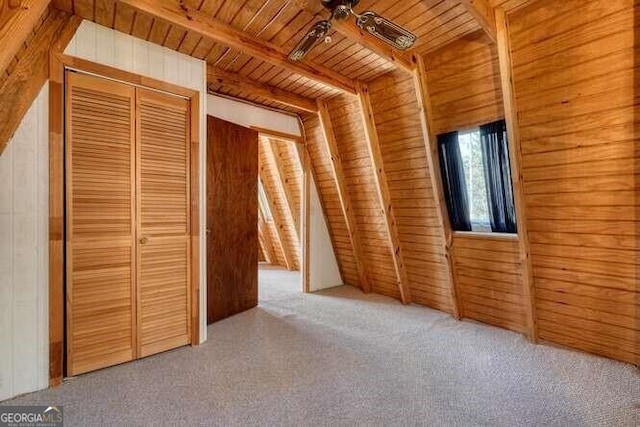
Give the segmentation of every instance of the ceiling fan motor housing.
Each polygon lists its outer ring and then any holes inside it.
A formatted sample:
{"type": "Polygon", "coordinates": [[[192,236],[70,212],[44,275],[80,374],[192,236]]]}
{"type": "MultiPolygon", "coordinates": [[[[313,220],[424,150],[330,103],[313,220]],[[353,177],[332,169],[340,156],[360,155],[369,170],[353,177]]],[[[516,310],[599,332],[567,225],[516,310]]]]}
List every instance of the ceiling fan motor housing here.
{"type": "Polygon", "coordinates": [[[337,20],[343,20],[349,17],[351,13],[352,8],[356,6],[359,2],[359,0],[321,0],[324,7],[332,11],[332,17],[337,20]]]}

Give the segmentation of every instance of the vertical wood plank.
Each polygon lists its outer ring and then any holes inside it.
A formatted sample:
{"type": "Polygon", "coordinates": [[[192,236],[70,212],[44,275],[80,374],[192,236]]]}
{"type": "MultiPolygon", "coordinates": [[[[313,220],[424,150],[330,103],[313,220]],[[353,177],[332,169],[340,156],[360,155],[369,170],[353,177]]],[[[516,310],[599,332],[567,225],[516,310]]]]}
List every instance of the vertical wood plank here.
{"type": "Polygon", "coordinates": [[[358,84],[357,88],[360,106],[367,144],[374,172],[376,184],[376,188],[385,219],[388,239],[393,258],[397,281],[403,304],[411,304],[411,294],[401,248],[397,224],[394,211],[392,206],[390,193],[386,174],[372,108],[367,86],[363,84],[358,84]]]}
{"type": "Polygon", "coordinates": [[[331,165],[342,212],[344,216],[347,229],[362,288],[365,293],[371,292],[371,285],[364,260],[357,228],[357,222],[346,183],[341,158],[339,152],[335,134],[332,125],[328,107],[326,101],[318,100],[318,115],[321,129],[323,133],[327,151],[331,159],[331,165]]]}
{"type": "Polygon", "coordinates": [[[417,66],[414,77],[421,122],[430,176],[434,193],[434,200],[436,204],[438,221],[440,225],[443,235],[447,274],[446,278],[448,282],[454,317],[459,320],[463,315],[456,284],[454,260],[452,252],[452,230],[447,210],[438,155],[436,136],[433,132],[433,125],[432,110],[424,61],[420,55],[413,55],[417,66]]]}
{"type": "Polygon", "coordinates": [[[500,9],[496,9],[497,41],[498,55],[506,124],[507,126],[512,181],[519,241],[527,323],[527,336],[533,342],[537,342],[537,331],[535,317],[535,301],[533,271],[530,253],[522,179],[520,138],[517,117],[517,110],[512,73],[512,63],[508,27],[506,13],[500,9]]]}

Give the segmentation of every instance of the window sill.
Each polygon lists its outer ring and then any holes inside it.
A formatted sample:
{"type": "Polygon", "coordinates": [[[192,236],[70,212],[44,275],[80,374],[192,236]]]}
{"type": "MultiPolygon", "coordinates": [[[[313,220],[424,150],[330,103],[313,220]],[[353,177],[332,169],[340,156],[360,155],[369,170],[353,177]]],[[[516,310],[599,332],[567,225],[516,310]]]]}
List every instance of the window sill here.
{"type": "Polygon", "coordinates": [[[466,231],[453,231],[453,237],[466,238],[480,239],[497,240],[508,240],[517,241],[519,237],[519,234],[507,233],[481,232],[466,231]]]}

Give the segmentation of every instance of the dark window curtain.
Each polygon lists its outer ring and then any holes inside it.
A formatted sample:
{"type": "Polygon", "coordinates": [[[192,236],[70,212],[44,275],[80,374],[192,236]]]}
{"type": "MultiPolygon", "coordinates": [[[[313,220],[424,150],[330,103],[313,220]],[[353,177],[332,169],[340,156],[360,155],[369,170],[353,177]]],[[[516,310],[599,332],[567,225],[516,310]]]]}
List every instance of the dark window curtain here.
{"type": "Polygon", "coordinates": [[[491,227],[493,232],[517,233],[514,202],[513,197],[506,125],[504,119],[480,127],[480,133],[488,202],[491,227]]]}
{"type": "Polygon", "coordinates": [[[458,140],[458,132],[453,132],[445,134],[438,135],[439,156],[443,182],[450,220],[453,229],[459,231],[472,231],[470,217],[465,177],[458,140]]]}

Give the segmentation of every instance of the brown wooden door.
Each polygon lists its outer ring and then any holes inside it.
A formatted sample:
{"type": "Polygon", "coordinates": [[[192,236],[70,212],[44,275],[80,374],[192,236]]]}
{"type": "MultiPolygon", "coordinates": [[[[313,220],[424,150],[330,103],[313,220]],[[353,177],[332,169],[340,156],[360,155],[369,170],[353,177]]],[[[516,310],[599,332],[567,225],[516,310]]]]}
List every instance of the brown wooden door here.
{"type": "Polygon", "coordinates": [[[144,89],[137,89],[137,229],[138,251],[137,288],[138,342],[139,356],[143,357],[183,345],[190,342],[190,191],[190,167],[189,102],[183,98],[144,89]]]}
{"type": "Polygon", "coordinates": [[[258,201],[257,197],[258,167],[258,135],[256,131],[233,124],[217,118],[208,117],[207,188],[208,193],[207,208],[207,290],[208,324],[255,307],[258,301],[258,201]]]}
{"type": "Polygon", "coordinates": [[[135,168],[134,130],[135,112],[135,90],[132,86],[68,71],[66,102],[67,117],[66,162],[67,314],[67,374],[73,375],[136,359],[135,256],[135,217],[134,206],[135,168]]]}

